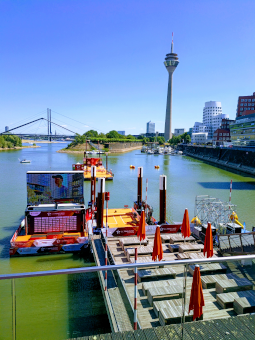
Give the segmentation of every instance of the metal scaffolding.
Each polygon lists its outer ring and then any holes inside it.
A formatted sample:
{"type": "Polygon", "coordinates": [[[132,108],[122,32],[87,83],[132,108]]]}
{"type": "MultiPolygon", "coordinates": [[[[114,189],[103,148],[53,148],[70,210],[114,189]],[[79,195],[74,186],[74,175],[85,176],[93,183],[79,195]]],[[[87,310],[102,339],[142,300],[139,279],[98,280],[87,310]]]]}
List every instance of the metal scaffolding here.
{"type": "Polygon", "coordinates": [[[210,222],[212,226],[216,227],[218,230],[219,224],[225,224],[230,222],[230,216],[234,210],[236,213],[236,205],[232,204],[229,202],[225,202],[217,198],[212,197],[208,195],[199,195],[201,196],[196,196],[195,201],[195,214],[200,220],[202,224],[206,224],[210,222]]]}

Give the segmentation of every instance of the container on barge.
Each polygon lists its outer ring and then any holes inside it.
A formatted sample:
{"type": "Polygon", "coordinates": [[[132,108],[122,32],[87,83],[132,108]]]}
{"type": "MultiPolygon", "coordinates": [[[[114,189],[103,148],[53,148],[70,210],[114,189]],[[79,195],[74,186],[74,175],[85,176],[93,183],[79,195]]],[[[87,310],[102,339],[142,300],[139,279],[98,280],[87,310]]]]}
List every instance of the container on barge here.
{"type": "Polygon", "coordinates": [[[88,246],[88,235],[85,229],[86,219],[86,213],[83,194],[83,172],[64,172],[41,172],[27,172],[27,207],[25,210],[25,217],[11,239],[10,256],[33,255],[39,255],[57,253],[79,252],[88,246]]]}

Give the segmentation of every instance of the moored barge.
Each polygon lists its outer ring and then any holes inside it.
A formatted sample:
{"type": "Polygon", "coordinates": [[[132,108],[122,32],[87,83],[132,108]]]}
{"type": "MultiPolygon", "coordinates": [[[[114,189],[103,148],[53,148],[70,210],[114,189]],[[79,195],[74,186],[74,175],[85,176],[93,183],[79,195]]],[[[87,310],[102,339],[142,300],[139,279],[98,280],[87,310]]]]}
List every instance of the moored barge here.
{"type": "Polygon", "coordinates": [[[86,213],[83,195],[83,171],[68,172],[57,172],[27,172],[27,207],[25,211],[25,217],[11,239],[10,256],[33,255],[37,255],[57,253],[62,253],[79,252],[88,246],[88,235],[85,229],[86,221],[86,213]]]}
{"type": "Polygon", "coordinates": [[[77,163],[72,165],[72,169],[75,171],[84,171],[84,180],[86,181],[90,181],[92,176],[91,172],[94,165],[95,172],[94,174],[97,181],[98,179],[99,178],[105,178],[105,180],[113,180],[114,175],[111,170],[108,170],[108,166],[107,155],[106,156],[106,169],[103,165],[102,158],[98,157],[97,158],[93,157],[87,157],[86,151],[84,154],[83,163],[77,163]]]}

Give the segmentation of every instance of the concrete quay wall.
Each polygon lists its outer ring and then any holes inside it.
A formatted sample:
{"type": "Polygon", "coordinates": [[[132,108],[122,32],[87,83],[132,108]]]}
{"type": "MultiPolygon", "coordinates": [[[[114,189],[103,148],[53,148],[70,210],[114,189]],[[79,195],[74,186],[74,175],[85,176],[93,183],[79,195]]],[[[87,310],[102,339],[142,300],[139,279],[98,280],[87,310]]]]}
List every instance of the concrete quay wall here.
{"type": "Polygon", "coordinates": [[[216,166],[225,168],[229,170],[233,170],[254,176],[255,176],[255,151],[240,150],[220,148],[205,147],[195,146],[191,146],[179,145],[179,149],[183,151],[185,155],[196,158],[216,166]]]}
{"type": "Polygon", "coordinates": [[[122,143],[118,142],[115,142],[111,143],[107,143],[104,145],[106,149],[107,148],[108,148],[110,153],[126,152],[131,151],[137,149],[141,149],[142,147],[142,142],[130,142],[122,143]]]}

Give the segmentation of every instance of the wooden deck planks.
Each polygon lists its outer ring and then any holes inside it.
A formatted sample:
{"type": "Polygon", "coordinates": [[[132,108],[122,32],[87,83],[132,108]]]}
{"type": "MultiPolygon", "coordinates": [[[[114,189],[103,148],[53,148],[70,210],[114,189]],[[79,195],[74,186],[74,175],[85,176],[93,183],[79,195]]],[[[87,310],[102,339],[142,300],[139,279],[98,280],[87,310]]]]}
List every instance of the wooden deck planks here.
{"type": "MultiPolygon", "coordinates": [[[[237,315],[233,308],[224,309],[217,303],[215,287],[208,289],[203,289],[205,304],[203,316],[203,320],[209,320],[227,318],[237,315]]],[[[159,320],[143,291],[143,283],[138,283],[138,301],[137,299],[138,317],[139,321],[142,328],[156,327],[160,325],[159,320]]],[[[134,300],[134,275],[133,270],[120,270],[119,272],[127,293],[129,299],[132,303],[134,300]]],[[[127,260],[123,251],[118,243],[118,240],[112,240],[109,243],[109,247],[113,255],[116,264],[127,263],[127,260]]],[[[168,250],[169,253],[164,253],[164,257],[165,261],[170,255],[171,259],[173,255],[176,260],[176,265],[170,267],[165,265],[164,268],[172,268],[176,273],[176,280],[183,280],[183,272],[184,268],[183,265],[178,265],[178,261],[176,256],[168,250]]],[[[192,280],[192,276],[188,271],[187,280],[187,290],[186,303],[189,303],[192,280]]],[[[238,263],[230,263],[226,270],[230,271],[238,275],[240,274],[240,267],[238,267],[238,263]]],[[[245,275],[255,283],[255,272],[251,270],[247,270],[245,275]]],[[[148,245],[153,246],[153,236],[148,236],[148,245]]],[[[160,278],[155,276],[151,282],[160,282],[160,278]]],[[[164,251],[167,251],[167,244],[163,244],[164,251]]],[[[186,255],[186,253],[178,254],[179,255],[186,255]]]]}

